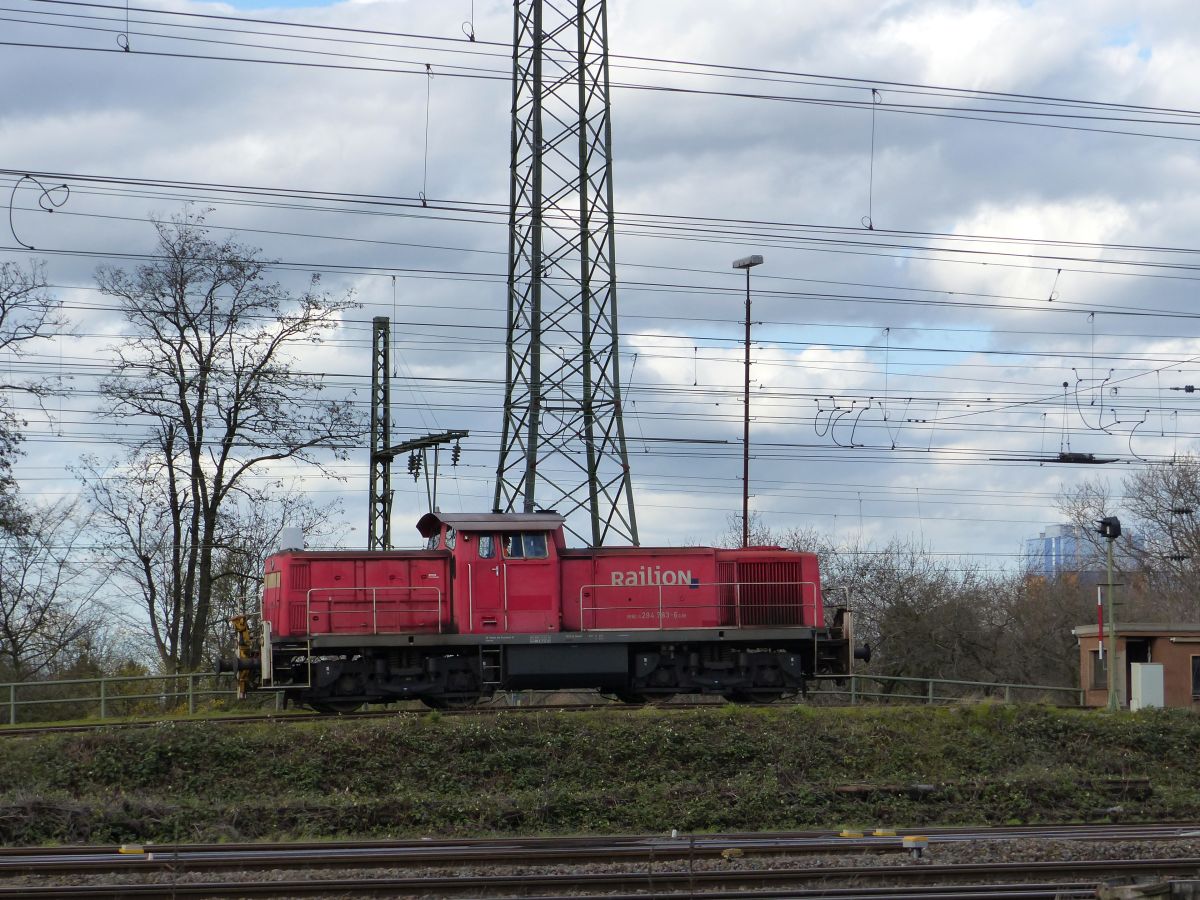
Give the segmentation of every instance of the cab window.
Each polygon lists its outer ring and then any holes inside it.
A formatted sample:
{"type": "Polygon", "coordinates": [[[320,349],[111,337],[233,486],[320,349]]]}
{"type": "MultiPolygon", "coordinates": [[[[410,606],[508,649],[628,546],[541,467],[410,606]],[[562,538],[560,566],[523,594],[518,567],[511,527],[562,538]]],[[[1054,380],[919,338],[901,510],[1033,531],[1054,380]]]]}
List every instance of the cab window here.
{"type": "Polygon", "coordinates": [[[478,557],[482,559],[490,559],[495,557],[495,543],[492,535],[480,535],[478,539],[478,557]]]}
{"type": "MultiPolygon", "coordinates": [[[[436,550],[442,548],[442,533],[432,535],[426,539],[425,550],[436,550]]],[[[456,533],[454,528],[446,528],[444,533],[445,537],[445,549],[454,550],[456,539],[456,533]]]]}
{"type": "Polygon", "coordinates": [[[546,558],[548,554],[546,536],[544,533],[522,534],[524,555],[527,558],[546,558]]]}
{"type": "Polygon", "coordinates": [[[504,556],[511,559],[542,559],[548,557],[546,533],[510,533],[503,536],[504,556]]]}

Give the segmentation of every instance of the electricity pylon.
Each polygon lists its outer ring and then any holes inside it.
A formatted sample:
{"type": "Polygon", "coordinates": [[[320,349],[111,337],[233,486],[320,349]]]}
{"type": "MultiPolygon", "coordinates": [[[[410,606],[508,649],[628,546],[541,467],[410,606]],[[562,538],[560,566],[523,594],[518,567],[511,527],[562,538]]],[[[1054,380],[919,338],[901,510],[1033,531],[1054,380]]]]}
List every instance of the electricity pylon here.
{"type": "Polygon", "coordinates": [[[514,16],[506,392],[494,507],[499,512],[554,508],[568,519],[568,530],[593,546],[638,541],[620,395],[606,0],[514,0],[514,16]]]}

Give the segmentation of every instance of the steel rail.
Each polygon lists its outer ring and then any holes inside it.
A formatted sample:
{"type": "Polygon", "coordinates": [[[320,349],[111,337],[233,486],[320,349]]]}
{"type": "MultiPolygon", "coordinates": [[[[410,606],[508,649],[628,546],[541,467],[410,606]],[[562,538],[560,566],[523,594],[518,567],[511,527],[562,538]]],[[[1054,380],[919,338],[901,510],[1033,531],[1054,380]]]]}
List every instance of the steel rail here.
{"type": "MultiPolygon", "coordinates": [[[[561,853],[567,851],[601,856],[624,852],[655,854],[659,859],[673,855],[708,855],[734,848],[757,855],[820,853],[832,854],[901,849],[902,833],[926,835],[931,844],[1025,840],[1101,841],[1133,840],[1148,841],[1200,839],[1200,825],[1193,823],[1148,823],[1144,824],[1063,824],[1003,827],[981,826],[962,827],[946,826],[899,829],[895,835],[843,837],[827,830],[775,832],[738,832],[675,836],[645,835],[468,838],[458,839],[382,839],[339,841],[299,841],[231,843],[145,844],[142,849],[158,860],[188,858],[197,855],[260,855],[265,859],[274,854],[306,854],[396,856],[411,855],[414,861],[492,852],[510,859],[513,854],[561,853]]],[[[65,845],[0,848],[0,872],[18,865],[51,864],[60,859],[71,865],[89,860],[111,861],[126,865],[143,857],[139,853],[121,855],[122,845],[65,845]]]]}
{"type": "MultiPolygon", "coordinates": [[[[978,883],[987,879],[1035,878],[1042,882],[1051,877],[1101,879],[1121,875],[1175,875],[1200,876],[1200,858],[1173,859],[1040,861],[1036,862],[851,866],[763,869],[681,870],[654,870],[654,864],[666,858],[656,854],[645,870],[617,872],[554,874],[527,873],[480,876],[464,875],[405,876],[357,880],[384,885],[397,892],[419,894],[465,892],[509,888],[527,895],[531,889],[570,890],[637,890],[650,884],[651,890],[668,888],[693,891],[706,886],[738,888],[818,883],[826,888],[848,882],[855,887],[895,883],[964,881],[978,883]]],[[[359,865],[356,859],[311,861],[292,856],[286,860],[275,859],[272,869],[317,865],[343,869],[359,865]]],[[[164,890],[163,882],[147,884],[123,884],[125,891],[144,893],[164,890]]],[[[29,885],[0,889],[0,897],[34,896],[29,885]]],[[[195,859],[162,860],[173,864],[173,871],[198,871],[195,859]]],[[[331,882],[308,879],[307,884],[325,885],[332,893],[331,882]]],[[[186,883],[172,882],[173,891],[188,887],[186,883]]],[[[483,860],[460,858],[458,864],[483,860]]],[[[490,862],[497,865],[502,860],[493,857],[490,862]]],[[[86,870],[76,866],[74,875],[86,870]]],[[[50,890],[61,890],[64,886],[54,885],[50,890]]]]}
{"type": "MultiPolygon", "coordinates": [[[[650,879],[648,886],[653,892],[648,894],[645,889],[629,893],[605,892],[594,895],[575,893],[529,893],[489,894],[495,900],[578,900],[582,897],[595,896],[610,900],[693,900],[698,897],[726,900],[772,900],[830,898],[841,900],[879,900],[883,898],[903,898],[907,900],[1089,900],[1098,896],[1097,886],[1091,882],[1077,883],[959,885],[942,887],[818,888],[741,889],[731,886],[709,890],[699,885],[679,890],[658,890],[658,879],[650,879]]],[[[63,898],[67,900],[102,900],[140,896],[161,897],[298,897],[339,895],[396,897],[398,892],[411,890],[412,881],[384,879],[331,879],[324,881],[229,882],[88,885],[77,885],[22,888],[11,894],[7,888],[0,888],[0,898],[63,898]]]]}

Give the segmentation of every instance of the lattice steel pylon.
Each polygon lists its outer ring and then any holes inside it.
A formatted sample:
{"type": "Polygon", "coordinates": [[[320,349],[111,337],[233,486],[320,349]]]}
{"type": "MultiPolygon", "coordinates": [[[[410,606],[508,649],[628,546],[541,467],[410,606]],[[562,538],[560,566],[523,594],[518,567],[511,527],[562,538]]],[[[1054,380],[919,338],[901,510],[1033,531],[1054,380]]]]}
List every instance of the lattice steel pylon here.
{"type": "Polygon", "coordinates": [[[524,511],[552,507],[568,518],[568,530],[594,547],[610,542],[639,543],[621,407],[614,242],[613,197],[606,0],[514,0],[514,18],[506,394],[494,503],[495,511],[524,511]],[[587,529],[579,524],[582,511],[590,519],[587,529]]]}

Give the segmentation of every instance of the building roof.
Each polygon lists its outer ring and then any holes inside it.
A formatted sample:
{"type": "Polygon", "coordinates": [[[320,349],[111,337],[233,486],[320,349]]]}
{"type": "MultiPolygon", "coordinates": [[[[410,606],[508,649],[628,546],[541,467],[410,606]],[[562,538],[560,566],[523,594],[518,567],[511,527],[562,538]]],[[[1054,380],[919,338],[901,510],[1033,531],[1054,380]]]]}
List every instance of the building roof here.
{"type": "MultiPolygon", "coordinates": [[[[1176,635],[1183,636],[1193,636],[1200,635],[1200,624],[1162,623],[1124,623],[1118,622],[1116,630],[1119,635],[1137,635],[1170,636],[1176,635]]],[[[1075,637],[1096,637],[1099,626],[1095,624],[1077,626],[1071,630],[1075,637]]]]}
{"type": "Polygon", "coordinates": [[[443,524],[451,527],[458,531],[514,532],[519,531],[550,531],[561,527],[565,521],[564,517],[556,513],[490,513],[456,514],[426,513],[417,523],[417,529],[422,536],[427,538],[438,534],[443,524]]]}

